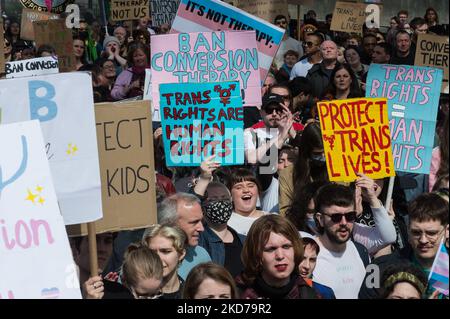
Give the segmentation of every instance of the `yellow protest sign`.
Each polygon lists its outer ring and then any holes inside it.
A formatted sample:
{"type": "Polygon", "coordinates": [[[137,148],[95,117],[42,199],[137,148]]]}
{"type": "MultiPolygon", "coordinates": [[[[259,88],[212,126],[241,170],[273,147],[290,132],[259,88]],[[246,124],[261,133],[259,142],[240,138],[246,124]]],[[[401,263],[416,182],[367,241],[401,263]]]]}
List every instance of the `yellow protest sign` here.
{"type": "Polygon", "coordinates": [[[388,116],[387,98],[359,98],[353,99],[326,101],[317,102],[328,173],[330,181],[340,181],[351,182],[357,178],[356,173],[362,173],[373,179],[378,179],[390,176],[395,176],[388,116]]]}

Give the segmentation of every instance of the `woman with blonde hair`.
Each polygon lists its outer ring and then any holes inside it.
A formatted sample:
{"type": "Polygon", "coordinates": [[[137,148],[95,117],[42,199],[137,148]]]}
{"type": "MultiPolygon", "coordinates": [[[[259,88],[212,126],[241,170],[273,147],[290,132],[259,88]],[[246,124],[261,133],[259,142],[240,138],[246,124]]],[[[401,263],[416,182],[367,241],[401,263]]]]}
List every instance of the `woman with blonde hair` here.
{"type": "Polygon", "coordinates": [[[160,225],[153,225],[144,232],[142,240],[143,244],[147,246],[158,254],[162,262],[163,268],[162,293],[163,293],[162,299],[177,299],[181,298],[181,292],[183,285],[183,280],[178,274],[178,268],[185,256],[186,252],[186,245],[187,237],[183,230],[176,226],[160,225]]]}

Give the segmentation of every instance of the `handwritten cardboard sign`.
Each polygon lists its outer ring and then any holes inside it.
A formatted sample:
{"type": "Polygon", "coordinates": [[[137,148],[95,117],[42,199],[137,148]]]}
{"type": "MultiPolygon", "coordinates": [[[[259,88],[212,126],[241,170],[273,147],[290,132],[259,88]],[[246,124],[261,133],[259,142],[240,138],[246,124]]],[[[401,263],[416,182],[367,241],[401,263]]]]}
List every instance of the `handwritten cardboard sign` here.
{"type": "Polygon", "coordinates": [[[58,59],[60,72],[67,72],[74,71],[76,66],[75,57],[73,51],[73,42],[71,29],[66,28],[65,19],[55,19],[57,20],[37,21],[33,22],[33,26],[35,35],[36,47],[38,47],[44,44],[50,44],[55,48],[58,59]]]}
{"type": "Polygon", "coordinates": [[[260,76],[259,69],[259,56],[256,45],[254,31],[233,32],[223,31],[218,32],[178,33],[152,37],[151,56],[153,105],[155,110],[159,109],[159,85],[163,83],[210,82],[218,82],[239,80],[242,89],[241,94],[244,105],[259,105],[261,101],[260,76]]]}
{"type": "Polygon", "coordinates": [[[417,66],[429,66],[438,68],[442,69],[444,73],[443,77],[443,81],[442,85],[441,92],[448,94],[449,92],[449,37],[435,35],[429,34],[419,34],[418,37],[416,49],[415,62],[414,64],[417,66]]]}
{"type": "MultiPolygon", "coordinates": [[[[177,15],[173,22],[171,33],[199,32],[210,31],[222,31],[227,30],[232,31],[255,30],[257,46],[259,55],[259,61],[260,77],[262,81],[265,79],[283,37],[285,30],[273,25],[272,24],[220,0],[197,0],[195,3],[189,0],[181,0],[177,15]]],[[[254,105],[258,106],[262,103],[260,101],[254,105]]]]}
{"type": "Polygon", "coordinates": [[[78,278],[63,220],[59,209],[48,162],[45,153],[44,143],[39,122],[36,120],[5,125],[0,125],[0,147],[2,156],[0,156],[0,224],[2,235],[0,239],[0,270],[3,275],[0,285],[0,299],[54,299],[58,298],[67,299],[81,299],[78,278]]]}
{"type": "Polygon", "coordinates": [[[58,58],[51,56],[47,56],[49,57],[45,57],[23,60],[15,61],[6,63],[5,67],[6,79],[12,78],[23,77],[36,76],[41,75],[54,74],[59,72],[58,63],[58,58]]]}
{"type": "Polygon", "coordinates": [[[273,23],[276,16],[279,15],[289,16],[288,9],[288,0],[237,0],[237,7],[253,15],[261,18],[271,23],[273,23]]]}
{"type": "Polygon", "coordinates": [[[163,139],[167,166],[199,166],[204,159],[212,154],[216,154],[215,161],[225,165],[235,165],[242,164],[244,160],[243,131],[243,111],[242,102],[239,92],[239,82],[227,82],[205,83],[161,84],[160,88],[161,100],[161,121],[163,133],[163,139]]]}
{"type": "Polygon", "coordinates": [[[365,24],[365,11],[366,5],[362,3],[355,3],[343,2],[337,1],[334,9],[330,29],[334,31],[338,31],[352,33],[357,33],[362,35],[363,27],[364,22],[365,24]]]}
{"type": "MultiPolygon", "coordinates": [[[[96,233],[145,228],[157,222],[156,216],[155,177],[153,144],[150,112],[148,106],[148,101],[135,101],[131,102],[109,103],[95,104],[95,109],[102,188],[103,218],[96,222],[96,233]]],[[[68,226],[69,235],[87,235],[86,224],[68,226]]]]}
{"type": "Polygon", "coordinates": [[[366,97],[384,97],[388,99],[388,115],[390,122],[390,128],[394,161],[396,171],[400,171],[421,174],[429,174],[434,140],[436,122],[443,71],[435,68],[384,64],[371,64],[367,80],[366,97]]]}
{"type": "Polygon", "coordinates": [[[23,8],[21,18],[21,26],[20,35],[21,39],[28,40],[35,40],[33,24],[34,21],[45,21],[51,19],[58,19],[61,17],[57,14],[23,8]]]}
{"type": "Polygon", "coordinates": [[[378,179],[390,176],[395,176],[387,111],[387,99],[357,98],[353,99],[326,101],[317,102],[321,125],[323,141],[329,177],[331,181],[342,181],[349,182],[357,179],[356,173],[363,173],[373,179],[378,179]]]}
{"type": "Polygon", "coordinates": [[[38,119],[40,122],[45,141],[45,146],[61,211],[66,225],[82,223],[94,221],[102,217],[100,174],[93,103],[92,81],[89,74],[78,72],[11,79],[0,81],[1,92],[0,99],[1,124],[38,119]]]}
{"type": "Polygon", "coordinates": [[[181,0],[151,0],[150,5],[151,3],[151,8],[152,26],[160,26],[163,24],[167,24],[171,25],[176,15],[180,1],[181,0]]]}
{"type": "Polygon", "coordinates": [[[149,0],[110,0],[110,7],[111,13],[110,17],[112,21],[133,20],[143,18],[149,18],[150,16],[149,11],[150,7],[149,0]]]}

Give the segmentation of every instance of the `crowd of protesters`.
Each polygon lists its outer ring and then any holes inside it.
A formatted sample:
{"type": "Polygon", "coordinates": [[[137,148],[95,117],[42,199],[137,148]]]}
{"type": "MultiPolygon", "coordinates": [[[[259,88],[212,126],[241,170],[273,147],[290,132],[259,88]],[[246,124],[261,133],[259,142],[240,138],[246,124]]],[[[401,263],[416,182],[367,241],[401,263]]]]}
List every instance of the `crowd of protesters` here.
{"type": "MultiPolygon", "coordinates": [[[[364,97],[368,70],[371,63],[413,65],[418,34],[427,33],[446,35],[446,28],[440,24],[436,10],[428,8],[423,17],[410,17],[404,9],[391,18],[387,32],[364,27],[364,36],[330,31],[331,15],[327,15],[325,23],[317,22],[315,11],[308,12],[296,40],[286,32],[269,73],[263,84],[261,107],[245,107],[245,165],[222,167],[209,156],[198,168],[166,167],[160,126],[154,125],[154,137],[157,183],[158,225],[142,230],[97,235],[100,276],[90,277],[87,237],[71,238],[74,258],[79,268],[83,297],[92,299],[113,298],[165,299],[246,298],[327,299],[340,298],[389,298],[396,299],[449,298],[427,286],[427,278],[441,242],[448,248],[449,230],[449,195],[448,94],[441,94],[430,175],[397,174],[391,208],[385,209],[387,180],[373,180],[361,173],[354,183],[333,183],[329,181],[316,105],[317,101],[364,97]],[[367,286],[368,265],[376,265],[381,270],[380,285],[367,286]],[[265,157],[275,149],[278,153],[278,162],[268,164],[265,157]]],[[[96,20],[88,25],[84,20],[73,35],[73,50],[76,60],[75,71],[91,71],[95,102],[110,102],[128,99],[142,99],[146,69],[150,68],[151,37],[170,32],[170,25],[152,27],[148,18],[142,18],[129,29],[129,24],[108,25],[108,35],[96,20]]],[[[20,38],[20,22],[4,18],[5,41],[4,52],[6,62],[55,55],[55,49],[49,44],[38,47],[20,38]]],[[[289,17],[278,15],[272,23],[288,30],[289,17]]]]}

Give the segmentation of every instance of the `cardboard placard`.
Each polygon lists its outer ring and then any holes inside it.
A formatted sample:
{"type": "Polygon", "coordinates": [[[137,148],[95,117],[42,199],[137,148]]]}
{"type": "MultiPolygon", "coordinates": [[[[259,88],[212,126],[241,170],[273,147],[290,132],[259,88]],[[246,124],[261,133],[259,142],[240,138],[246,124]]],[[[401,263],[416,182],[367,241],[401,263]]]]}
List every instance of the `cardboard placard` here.
{"type": "Polygon", "coordinates": [[[336,181],[351,182],[357,179],[356,173],[362,173],[373,179],[378,179],[390,176],[395,176],[387,111],[387,99],[356,98],[352,99],[325,101],[318,102],[318,108],[322,131],[322,135],[328,172],[330,181],[336,181]]]}
{"type": "Polygon", "coordinates": [[[55,19],[57,20],[37,21],[33,22],[33,26],[35,35],[36,48],[44,44],[50,44],[55,48],[58,59],[60,72],[67,72],[74,71],[76,66],[75,57],[73,51],[73,42],[71,29],[66,28],[65,21],[64,19],[55,19]]]}
{"type": "Polygon", "coordinates": [[[30,9],[37,11],[43,12],[47,12],[50,11],[54,13],[62,14],[65,10],[67,5],[75,2],[75,0],[19,0],[24,7],[30,9]]]}
{"type": "Polygon", "coordinates": [[[4,50],[4,37],[3,26],[3,22],[1,18],[0,19],[0,74],[5,72],[5,67],[4,50]]]}
{"type": "Polygon", "coordinates": [[[371,63],[366,83],[366,97],[384,97],[388,99],[388,114],[390,122],[390,128],[395,169],[397,171],[421,174],[429,174],[435,133],[436,120],[439,104],[440,91],[442,83],[443,71],[435,68],[401,65],[377,64],[371,63]]]}
{"type": "Polygon", "coordinates": [[[1,89],[0,102],[1,124],[38,119],[41,123],[41,127],[45,141],[45,147],[51,170],[60,208],[66,225],[95,221],[102,216],[100,175],[93,103],[92,81],[90,74],[79,72],[67,73],[2,80],[0,82],[1,89]]]}
{"type": "MultiPolygon", "coordinates": [[[[147,227],[157,222],[156,211],[155,177],[152,126],[149,101],[134,101],[132,102],[108,103],[95,104],[96,123],[102,185],[103,218],[95,222],[96,233],[138,229],[147,227]]],[[[88,234],[86,224],[67,226],[68,231],[71,236],[79,236],[88,234]]]]}
{"type": "Polygon", "coordinates": [[[62,216],[60,212],[45,151],[40,123],[36,120],[4,125],[0,125],[0,148],[2,156],[0,156],[0,223],[2,231],[2,236],[0,240],[0,271],[4,275],[0,283],[0,299],[81,299],[77,269],[74,263],[62,216]]]}
{"type": "Polygon", "coordinates": [[[11,62],[7,62],[5,66],[5,73],[7,79],[12,78],[24,77],[53,74],[59,73],[58,62],[58,58],[51,56],[47,56],[49,57],[45,57],[23,60],[15,61],[11,62]]]}
{"type": "Polygon", "coordinates": [[[352,33],[357,33],[362,35],[363,27],[364,22],[365,24],[365,9],[367,5],[362,3],[355,3],[343,2],[337,1],[334,9],[330,29],[334,31],[338,31],[352,33]]]}
{"type": "Polygon", "coordinates": [[[278,15],[283,15],[287,18],[289,17],[288,6],[288,0],[238,0],[237,7],[253,15],[261,18],[271,23],[274,23],[274,18],[278,15]]]}
{"type": "Polygon", "coordinates": [[[442,69],[444,73],[443,77],[443,81],[441,89],[441,92],[448,94],[449,92],[449,37],[429,34],[419,34],[418,36],[416,49],[415,62],[414,64],[417,66],[429,66],[438,68],[442,69]]]}
{"type": "Polygon", "coordinates": [[[58,14],[45,12],[24,8],[23,7],[21,18],[21,26],[20,35],[21,39],[28,40],[35,40],[33,24],[34,21],[44,21],[52,19],[59,19],[60,17],[58,14]]]}
{"type": "Polygon", "coordinates": [[[261,101],[259,58],[254,31],[246,31],[236,32],[222,31],[216,32],[181,33],[162,35],[152,37],[151,55],[152,83],[152,96],[154,109],[159,110],[159,84],[166,83],[207,82],[219,82],[239,80],[242,89],[241,94],[244,105],[259,105],[261,101]]]}
{"type": "MultiPolygon", "coordinates": [[[[260,18],[254,16],[240,9],[219,0],[196,0],[194,6],[192,1],[188,0],[181,0],[177,14],[172,25],[171,33],[201,32],[210,31],[222,31],[227,30],[232,31],[255,30],[257,45],[259,56],[259,67],[261,82],[265,79],[283,37],[285,30],[278,27],[260,18]]],[[[258,103],[253,105],[257,106],[261,105],[261,100],[258,103]]]]}
{"type": "Polygon", "coordinates": [[[110,9],[111,13],[110,15],[111,21],[132,20],[136,20],[142,18],[150,18],[150,14],[149,11],[150,7],[149,0],[110,0],[110,9]]]}
{"type": "Polygon", "coordinates": [[[167,24],[171,25],[176,15],[180,1],[181,0],[151,0],[150,5],[151,3],[151,9],[152,25],[158,27],[163,24],[167,24]]]}
{"type": "Polygon", "coordinates": [[[167,166],[171,167],[182,166],[199,166],[204,159],[216,153],[214,161],[226,165],[236,165],[243,164],[244,160],[243,129],[243,109],[238,81],[231,82],[166,84],[160,84],[161,106],[160,112],[167,166]]]}

